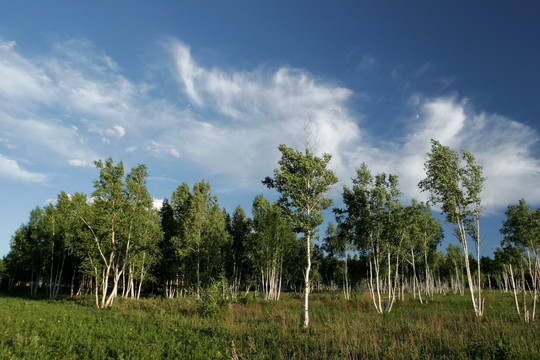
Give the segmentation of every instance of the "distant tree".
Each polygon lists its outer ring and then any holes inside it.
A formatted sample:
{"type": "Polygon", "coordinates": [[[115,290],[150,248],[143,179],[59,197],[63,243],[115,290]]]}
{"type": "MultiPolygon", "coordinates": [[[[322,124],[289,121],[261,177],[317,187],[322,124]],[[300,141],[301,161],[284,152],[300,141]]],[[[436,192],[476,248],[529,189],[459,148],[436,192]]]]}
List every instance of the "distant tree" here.
{"type": "Polygon", "coordinates": [[[48,205],[45,209],[45,218],[47,238],[47,246],[50,250],[48,259],[50,271],[49,280],[49,294],[52,299],[57,298],[62,282],[66,262],[73,263],[72,257],[68,252],[68,243],[73,241],[78,229],[75,227],[78,223],[76,216],[71,205],[71,201],[69,197],[65,192],[61,192],[58,196],[55,204],[48,205]]]}
{"type": "Polygon", "coordinates": [[[191,257],[195,264],[195,282],[197,295],[200,299],[201,277],[202,264],[205,269],[205,276],[208,283],[212,277],[222,276],[224,263],[222,251],[225,242],[229,242],[229,236],[226,230],[226,215],[219,207],[217,197],[212,195],[210,184],[204,181],[194,184],[192,192],[189,191],[189,187],[184,183],[174,192],[172,198],[176,208],[178,218],[181,219],[179,233],[175,238],[177,251],[184,260],[191,257]]]}
{"type": "Polygon", "coordinates": [[[153,276],[162,288],[164,297],[172,298],[178,295],[180,284],[180,271],[181,263],[172,240],[174,236],[178,233],[178,224],[175,218],[173,207],[167,198],[165,199],[159,212],[161,229],[163,236],[157,244],[159,255],[159,262],[155,264],[152,270],[153,276]]]}
{"type": "Polygon", "coordinates": [[[338,222],[337,229],[332,222],[329,222],[325,238],[323,239],[324,243],[324,250],[328,252],[330,256],[335,254],[339,259],[343,259],[343,290],[345,300],[350,300],[351,293],[352,289],[350,281],[348,262],[350,252],[354,249],[354,245],[350,230],[347,226],[347,223],[343,222],[343,217],[339,209],[335,209],[337,224],[338,222]]]}
{"type": "Polygon", "coordinates": [[[411,251],[414,261],[414,249],[418,249],[423,254],[424,260],[424,272],[425,285],[424,289],[426,296],[433,295],[433,276],[430,270],[429,261],[429,254],[436,251],[437,247],[441,242],[444,236],[443,229],[441,223],[438,219],[433,218],[429,204],[422,202],[417,202],[413,200],[412,204],[409,208],[410,220],[410,240],[411,251]]]}
{"type": "Polygon", "coordinates": [[[267,187],[276,189],[280,194],[280,203],[288,213],[296,232],[304,235],[306,246],[306,254],[307,264],[304,273],[305,286],[304,307],[304,317],[303,328],[307,329],[309,325],[309,303],[310,281],[312,239],[316,235],[318,226],[323,222],[323,210],[331,206],[332,200],[323,196],[329,189],[331,185],[335,184],[338,180],[334,173],[327,168],[332,156],[324,153],[322,157],[315,156],[308,141],[304,152],[297,151],[284,145],[279,146],[282,156],[279,162],[279,168],[275,169],[273,178],[267,177],[263,182],[267,187]]]}
{"type": "Polygon", "coordinates": [[[252,260],[249,255],[249,234],[251,233],[252,225],[251,219],[247,218],[243,209],[239,204],[231,216],[227,216],[226,227],[231,240],[226,250],[225,261],[225,266],[226,276],[229,280],[232,294],[234,298],[239,290],[242,283],[248,283],[253,271],[252,266],[252,260]]]}
{"type": "Polygon", "coordinates": [[[257,195],[253,203],[252,213],[253,215],[253,231],[250,235],[251,239],[250,244],[250,252],[254,267],[258,274],[262,290],[265,300],[279,300],[281,292],[282,277],[284,260],[294,247],[294,243],[296,238],[291,222],[283,213],[282,208],[276,203],[271,203],[262,195],[257,195]]]}
{"type": "MultiPolygon", "coordinates": [[[[518,204],[509,204],[506,213],[507,218],[504,222],[500,232],[504,235],[503,243],[507,245],[519,249],[522,254],[522,260],[526,265],[530,279],[527,283],[532,292],[532,314],[530,317],[526,309],[525,292],[523,297],[524,301],[524,317],[526,321],[534,321],[540,277],[540,208],[532,211],[522,198],[518,204]]],[[[522,288],[527,287],[525,275],[522,268],[522,288]]]]}
{"type": "Polygon", "coordinates": [[[485,179],[482,175],[482,166],[477,164],[473,155],[465,150],[461,150],[461,157],[447,146],[443,146],[437,140],[432,140],[432,146],[425,162],[426,177],[418,184],[421,190],[430,192],[430,202],[434,204],[441,204],[442,213],[446,215],[446,220],[455,226],[455,234],[461,244],[465,258],[465,265],[473,308],[476,316],[482,316],[484,312],[484,301],[482,300],[480,262],[477,262],[477,278],[475,286],[469,260],[468,239],[469,235],[476,244],[477,259],[480,259],[480,235],[481,201],[480,195],[485,179]]]}
{"type": "Polygon", "coordinates": [[[0,288],[2,288],[4,284],[4,280],[9,277],[8,275],[5,257],[0,259],[0,288]]]}
{"type": "Polygon", "coordinates": [[[459,292],[462,296],[464,293],[464,288],[463,269],[465,265],[465,258],[462,252],[459,247],[452,244],[449,244],[446,251],[446,255],[447,263],[451,264],[454,271],[454,273],[451,277],[451,285],[454,293],[459,292]]]}
{"type": "Polygon", "coordinates": [[[42,277],[46,265],[45,260],[47,257],[46,237],[44,212],[42,208],[36,207],[31,211],[28,222],[19,226],[11,240],[10,247],[10,251],[6,259],[7,263],[6,266],[7,270],[10,274],[10,282],[9,287],[18,282],[27,283],[30,285],[30,294],[33,295],[37,293],[42,277]]]}

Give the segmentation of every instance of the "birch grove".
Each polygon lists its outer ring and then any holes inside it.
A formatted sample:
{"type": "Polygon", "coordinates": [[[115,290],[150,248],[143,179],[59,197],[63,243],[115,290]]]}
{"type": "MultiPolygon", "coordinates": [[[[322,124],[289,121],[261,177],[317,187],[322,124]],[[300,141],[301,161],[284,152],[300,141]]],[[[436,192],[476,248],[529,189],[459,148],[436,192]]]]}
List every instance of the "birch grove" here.
{"type": "Polygon", "coordinates": [[[482,167],[477,164],[473,155],[463,150],[459,154],[434,140],[425,162],[426,178],[419,183],[420,189],[429,193],[429,204],[413,200],[410,206],[403,205],[397,175],[381,173],[372,175],[365,162],[358,169],[350,187],[342,187],[343,209],[333,209],[337,225],[329,223],[322,246],[316,242],[318,230],[323,221],[323,213],[333,202],[324,195],[338,179],[328,168],[331,155],[316,156],[308,143],[304,151],[297,151],[284,145],[279,146],[282,156],[272,177],[266,177],[263,184],[278,191],[280,199],[272,203],[261,195],[254,198],[250,219],[239,205],[231,216],[221,207],[208,182],[182,183],[160,209],[155,209],[146,184],[148,174],[145,165],[137,165],[125,176],[123,162],[115,163],[110,159],[95,162],[98,173],[91,196],[61,192],[54,203],[32,209],[28,221],[17,229],[11,241],[11,251],[1,262],[0,275],[5,288],[24,287],[33,295],[41,291],[54,299],[63,294],[73,296],[92,295],[97,308],[111,307],[118,296],[137,299],[151,292],[169,298],[184,296],[200,296],[219,281],[223,298],[243,299],[254,289],[266,301],[279,301],[282,291],[303,292],[303,328],[309,327],[309,294],[313,291],[330,290],[333,298],[340,287],[345,300],[353,300],[364,292],[377,313],[388,313],[409,295],[425,305],[438,293],[469,294],[476,317],[484,314],[483,288],[499,289],[511,296],[517,315],[526,322],[535,322],[540,282],[540,209],[532,209],[523,200],[509,205],[501,232],[505,237],[493,260],[481,256],[481,193],[483,185],[482,167]],[[460,245],[449,244],[445,251],[437,250],[444,236],[441,222],[433,217],[430,204],[439,205],[460,245]]]}

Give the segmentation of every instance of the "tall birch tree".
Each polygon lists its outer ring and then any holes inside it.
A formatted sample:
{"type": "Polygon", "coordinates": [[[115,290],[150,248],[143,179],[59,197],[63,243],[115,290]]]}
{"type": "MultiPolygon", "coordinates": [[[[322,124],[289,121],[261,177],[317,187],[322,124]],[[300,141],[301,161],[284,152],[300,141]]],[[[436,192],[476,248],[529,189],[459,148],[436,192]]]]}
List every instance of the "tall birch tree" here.
{"type": "Polygon", "coordinates": [[[383,173],[373,176],[365,163],[357,169],[352,188],[345,186],[343,190],[343,200],[346,208],[340,211],[344,217],[342,223],[346,226],[358,249],[368,255],[369,263],[369,287],[375,309],[379,313],[385,313],[391,311],[395,298],[399,267],[403,255],[402,246],[407,234],[406,227],[404,223],[404,210],[398,199],[400,195],[397,176],[383,173]],[[388,297],[384,306],[383,303],[383,267],[386,262],[386,285],[388,297]]]}
{"type": "Polygon", "coordinates": [[[482,316],[484,312],[484,301],[482,297],[480,262],[480,248],[481,240],[480,235],[481,201],[480,195],[485,179],[482,175],[482,166],[477,164],[473,154],[461,149],[461,156],[456,152],[432,139],[432,148],[428,154],[424,165],[426,172],[426,177],[418,185],[422,191],[430,192],[430,203],[441,205],[442,213],[446,215],[446,221],[454,226],[454,232],[461,245],[465,259],[465,266],[472,304],[476,316],[482,316]],[[477,265],[477,277],[475,282],[469,259],[469,236],[476,245],[477,265]]]}
{"type": "Polygon", "coordinates": [[[280,203],[287,212],[296,232],[304,235],[306,248],[306,258],[307,262],[304,274],[305,289],[304,298],[304,315],[303,328],[307,329],[309,325],[309,303],[312,244],[313,237],[317,234],[317,227],[323,223],[323,211],[332,205],[332,199],[323,196],[329,189],[331,185],[335,184],[338,180],[333,171],[327,168],[332,156],[326,153],[319,157],[314,154],[308,143],[304,152],[292,149],[283,144],[278,147],[282,155],[278,163],[280,167],[275,169],[273,178],[267,177],[262,181],[267,187],[276,189],[280,194],[280,203]]]}

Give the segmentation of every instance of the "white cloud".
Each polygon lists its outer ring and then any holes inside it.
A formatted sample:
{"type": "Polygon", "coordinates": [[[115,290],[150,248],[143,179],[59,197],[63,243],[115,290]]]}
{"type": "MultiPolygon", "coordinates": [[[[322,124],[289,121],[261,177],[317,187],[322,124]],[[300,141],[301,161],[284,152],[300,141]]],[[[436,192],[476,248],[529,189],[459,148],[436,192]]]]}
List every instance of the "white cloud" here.
{"type": "MultiPolygon", "coordinates": [[[[425,198],[416,185],[424,177],[423,164],[431,137],[455,149],[464,148],[471,151],[484,166],[487,179],[483,202],[487,208],[496,209],[520,197],[540,202],[540,196],[537,184],[539,161],[532,150],[539,138],[530,128],[501,116],[476,111],[470,101],[453,97],[426,98],[418,95],[409,105],[413,115],[409,124],[398,137],[387,139],[382,143],[361,127],[363,123],[380,120],[355,113],[350,106],[350,100],[355,94],[351,90],[303,70],[288,67],[272,68],[260,66],[248,72],[201,66],[192,55],[188,46],[176,40],[170,40],[167,45],[180,91],[178,103],[156,98],[148,90],[156,86],[135,82],[120,74],[120,66],[88,42],[79,40],[55,44],[52,52],[41,58],[26,58],[16,53],[14,44],[0,43],[0,142],[6,147],[16,145],[16,151],[27,151],[18,158],[31,158],[33,162],[59,158],[58,163],[74,166],[87,166],[102,153],[113,156],[119,155],[109,152],[117,146],[122,155],[145,152],[165,162],[194,164],[209,174],[221,176],[229,189],[260,189],[260,180],[271,173],[280,156],[276,146],[282,143],[300,149],[304,142],[303,126],[306,121],[311,121],[319,142],[319,151],[333,154],[332,167],[346,185],[354,175],[354,169],[365,161],[373,171],[398,173],[405,197],[425,198]],[[189,101],[191,106],[180,106],[189,101]]],[[[12,168],[17,176],[39,182],[46,175],[25,171],[13,160],[1,156],[4,168],[12,168]]],[[[376,59],[366,56],[361,61],[367,66],[376,66],[376,59]]],[[[425,73],[429,67],[427,63],[418,73],[425,73]]]]}
{"type": "Polygon", "coordinates": [[[164,200],[163,199],[159,199],[153,198],[152,200],[153,204],[153,207],[158,210],[162,210],[161,209],[163,205],[164,200]]]}
{"type": "Polygon", "coordinates": [[[49,103],[54,95],[54,90],[50,85],[51,80],[44,71],[40,67],[16,53],[13,46],[5,45],[0,47],[0,77],[3,81],[0,81],[0,99],[7,105],[13,106],[17,105],[28,104],[28,102],[49,103]]]}
{"type": "Polygon", "coordinates": [[[107,129],[105,133],[110,137],[112,137],[118,139],[122,138],[125,134],[125,130],[122,126],[116,125],[111,129],[107,129]]]}
{"type": "Polygon", "coordinates": [[[269,171],[278,159],[277,145],[284,143],[294,147],[301,147],[304,141],[303,126],[306,121],[311,121],[319,137],[320,151],[334,153],[334,166],[341,167],[342,150],[351,143],[359,140],[360,131],[346,104],[352,94],[350,90],[321,80],[302,70],[283,67],[273,71],[261,68],[249,72],[227,71],[217,68],[207,69],[198,65],[191,55],[190,49],[181,42],[171,41],[169,45],[175,62],[176,76],[184,93],[195,106],[193,113],[197,113],[198,109],[215,112],[212,122],[192,117],[185,122],[174,140],[161,137],[160,144],[173,143],[187,159],[192,159],[199,164],[205,164],[207,168],[216,173],[237,174],[247,177],[269,171]]]}
{"type": "Polygon", "coordinates": [[[36,114],[36,117],[16,116],[12,116],[4,111],[0,104],[0,130],[10,135],[9,143],[16,143],[19,151],[27,152],[40,161],[47,157],[50,162],[51,156],[54,163],[58,158],[67,160],[75,158],[91,161],[97,157],[92,149],[87,146],[83,137],[78,133],[77,129],[60,121],[41,118],[36,114]]]}
{"type": "Polygon", "coordinates": [[[11,144],[12,143],[8,140],[10,139],[0,138],[0,143],[8,149],[15,149],[15,146],[11,144]]]}
{"type": "Polygon", "coordinates": [[[464,149],[474,154],[478,163],[484,166],[485,188],[482,193],[483,205],[486,211],[492,212],[505,207],[509,202],[516,202],[521,196],[534,203],[540,202],[540,189],[537,185],[540,172],[540,160],[532,155],[532,147],[538,143],[538,135],[531,128],[496,114],[477,113],[467,100],[458,100],[454,96],[430,99],[419,99],[418,108],[421,119],[412,119],[413,124],[410,128],[410,132],[404,139],[403,146],[397,146],[393,155],[389,154],[395,169],[397,169],[404,192],[410,196],[425,198],[418,190],[417,184],[425,175],[423,167],[425,155],[430,149],[430,140],[435,139],[457,151],[464,149]]]}
{"type": "Polygon", "coordinates": [[[14,48],[16,44],[16,42],[14,41],[3,41],[5,42],[0,42],[0,49],[5,50],[10,50],[14,48]]]}
{"type": "Polygon", "coordinates": [[[89,165],[88,161],[84,160],[76,159],[72,159],[68,161],[68,163],[70,166],[79,167],[88,167],[89,165]]]}
{"type": "Polygon", "coordinates": [[[45,174],[33,172],[30,172],[20,167],[16,160],[10,159],[1,154],[0,155],[0,177],[12,180],[25,182],[26,183],[44,183],[48,181],[49,177],[45,174]]]}

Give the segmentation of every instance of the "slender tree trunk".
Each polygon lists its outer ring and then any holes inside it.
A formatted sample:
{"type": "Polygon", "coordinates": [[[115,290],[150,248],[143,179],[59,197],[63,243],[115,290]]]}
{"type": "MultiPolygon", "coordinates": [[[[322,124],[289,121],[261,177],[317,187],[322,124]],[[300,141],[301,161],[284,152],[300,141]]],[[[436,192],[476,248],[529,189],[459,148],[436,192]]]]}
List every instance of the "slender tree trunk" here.
{"type": "Polygon", "coordinates": [[[518,316],[520,316],[520,311],[518,299],[516,286],[514,278],[513,267],[512,269],[512,264],[509,264],[510,277],[510,281],[512,288],[514,297],[514,301],[517,313],[518,313],[518,316]]]}
{"type": "MultiPolygon", "coordinates": [[[[428,258],[428,254],[427,250],[424,251],[425,271],[425,292],[426,296],[428,296],[433,292],[432,287],[433,286],[430,281],[431,279],[430,275],[428,258]]],[[[427,303],[427,298],[426,301],[427,303]]]]}
{"type": "Polygon", "coordinates": [[[197,294],[197,298],[200,299],[200,253],[199,255],[200,249],[198,244],[197,246],[197,260],[196,271],[197,283],[196,288],[197,294]]]}
{"type": "Polygon", "coordinates": [[[311,233],[308,232],[306,235],[307,257],[307,266],[305,272],[305,285],[304,308],[304,317],[303,328],[306,329],[309,327],[309,304],[310,282],[311,258],[311,233]]]}
{"type": "Polygon", "coordinates": [[[64,265],[65,263],[66,254],[66,250],[64,249],[62,261],[60,268],[58,269],[57,270],[56,279],[55,277],[54,285],[52,289],[52,299],[56,299],[58,295],[61,283],[64,265]]]}
{"type": "Polygon", "coordinates": [[[526,291],[526,283],[525,274],[523,266],[523,258],[521,259],[520,268],[521,272],[522,290],[523,310],[524,317],[524,321],[528,323],[530,319],[529,315],[529,311],[527,310],[526,291]]]}
{"type": "MultiPolygon", "coordinates": [[[[467,237],[464,225],[459,219],[458,222],[458,228],[463,251],[464,255],[465,265],[467,277],[471,298],[474,311],[476,316],[483,316],[482,304],[477,302],[477,300],[479,301],[482,299],[476,299],[475,293],[474,284],[470,267],[468,251],[467,237]]],[[[478,292],[479,296],[481,296],[480,284],[478,284],[479,289],[478,292]]],[[[481,261],[478,259],[478,263],[481,261]]]]}
{"type": "Polygon", "coordinates": [[[345,260],[344,265],[345,263],[344,274],[344,295],[346,300],[350,300],[350,291],[348,275],[348,250],[346,250],[345,253],[345,260]]]}
{"type": "Polygon", "coordinates": [[[531,250],[527,249],[527,258],[528,262],[529,272],[531,276],[531,282],[532,282],[531,286],[532,290],[533,306],[531,321],[535,321],[535,314],[537,299],[537,293],[538,271],[538,255],[533,247],[533,256],[531,257],[530,251],[531,250]]]}
{"type": "MultiPolygon", "coordinates": [[[[416,289],[417,277],[415,265],[415,259],[414,250],[411,246],[412,269],[413,267],[413,290],[414,298],[416,298],[416,289]]],[[[421,292],[421,287],[419,283],[418,285],[418,294],[420,303],[424,304],[423,303],[421,292]]],[[[427,277],[426,279],[426,284],[427,282],[427,277]]]]}

